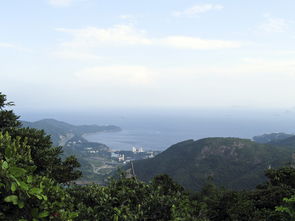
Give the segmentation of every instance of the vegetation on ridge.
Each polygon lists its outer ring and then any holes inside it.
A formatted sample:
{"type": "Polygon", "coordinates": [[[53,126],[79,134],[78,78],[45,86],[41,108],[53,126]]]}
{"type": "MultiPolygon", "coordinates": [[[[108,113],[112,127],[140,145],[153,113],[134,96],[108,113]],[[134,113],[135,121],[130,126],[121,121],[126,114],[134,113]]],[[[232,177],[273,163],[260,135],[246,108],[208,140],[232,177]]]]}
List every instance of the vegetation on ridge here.
{"type": "Polygon", "coordinates": [[[292,162],[292,153],[295,151],[291,148],[283,147],[277,147],[269,145],[256,143],[246,139],[232,138],[206,138],[197,141],[189,140],[174,145],[158,155],[154,158],[136,161],[133,163],[136,175],[142,180],[147,181],[153,177],[160,174],[167,174],[187,189],[192,190],[200,190],[205,183],[208,177],[212,178],[214,183],[218,186],[237,190],[242,189],[252,189],[257,185],[265,181],[263,174],[266,169],[271,168],[275,168],[286,165],[292,162]]]}

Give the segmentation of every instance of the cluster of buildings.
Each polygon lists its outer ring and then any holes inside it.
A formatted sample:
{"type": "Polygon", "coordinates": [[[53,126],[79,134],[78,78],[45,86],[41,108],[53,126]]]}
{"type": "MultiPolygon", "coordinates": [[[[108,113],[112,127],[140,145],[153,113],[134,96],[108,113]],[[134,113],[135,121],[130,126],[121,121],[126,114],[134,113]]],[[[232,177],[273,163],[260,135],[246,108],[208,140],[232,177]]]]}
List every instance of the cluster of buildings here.
{"type": "Polygon", "coordinates": [[[132,147],[132,151],[115,151],[111,153],[111,157],[114,158],[120,162],[124,163],[124,164],[129,162],[131,161],[145,159],[152,158],[159,152],[153,151],[143,151],[145,150],[141,147],[137,148],[138,147],[132,147]]]}
{"type": "Polygon", "coordinates": [[[85,150],[86,152],[94,154],[96,153],[100,153],[102,151],[96,150],[95,150],[91,147],[86,147],[85,150]]]}
{"type": "Polygon", "coordinates": [[[136,148],[137,147],[132,147],[132,152],[135,153],[143,153],[144,151],[142,147],[136,148]]]}
{"type": "Polygon", "coordinates": [[[125,160],[125,155],[124,154],[120,154],[115,152],[112,152],[111,155],[112,158],[116,158],[119,162],[124,162],[125,160]]]}

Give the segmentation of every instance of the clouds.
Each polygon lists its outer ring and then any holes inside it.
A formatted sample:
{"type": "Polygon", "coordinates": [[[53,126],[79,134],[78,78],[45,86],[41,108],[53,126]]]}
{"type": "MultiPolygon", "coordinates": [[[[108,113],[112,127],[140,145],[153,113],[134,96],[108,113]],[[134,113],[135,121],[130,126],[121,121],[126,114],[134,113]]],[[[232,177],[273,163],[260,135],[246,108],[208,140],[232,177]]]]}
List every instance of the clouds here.
{"type": "Polygon", "coordinates": [[[286,19],[280,18],[274,18],[267,14],[267,15],[264,16],[266,20],[263,24],[260,25],[261,30],[265,31],[266,32],[281,33],[287,31],[288,27],[289,27],[289,23],[286,19]]]}
{"type": "Polygon", "coordinates": [[[71,5],[73,1],[74,0],[48,0],[50,5],[54,6],[55,7],[66,7],[71,5]]]}
{"type": "Polygon", "coordinates": [[[10,43],[0,42],[0,48],[16,48],[17,46],[13,44],[10,43]]]}
{"type": "Polygon", "coordinates": [[[294,60],[261,59],[254,58],[242,60],[235,64],[230,63],[208,66],[206,64],[187,67],[179,65],[176,67],[163,67],[159,68],[136,65],[122,65],[96,66],[84,69],[78,72],[74,78],[77,83],[76,90],[83,91],[89,96],[103,99],[107,97],[114,104],[129,104],[133,105],[144,104],[161,106],[166,105],[179,106],[180,104],[184,106],[194,105],[219,106],[236,104],[243,105],[253,103],[258,107],[263,107],[266,103],[273,106],[282,101],[288,101],[287,97],[294,91],[292,81],[293,83],[295,78],[294,69],[295,65],[294,60]],[[131,103],[135,97],[138,98],[135,103],[131,103]],[[277,86],[284,85],[283,88],[277,86]]]}
{"type": "Polygon", "coordinates": [[[135,86],[146,86],[152,83],[153,79],[154,71],[144,66],[134,65],[115,65],[111,66],[97,66],[84,69],[80,71],[76,74],[77,80],[88,87],[91,86],[97,86],[101,87],[102,85],[111,86],[120,86],[124,85],[124,87],[135,86]]]}
{"type": "Polygon", "coordinates": [[[241,43],[237,41],[214,40],[198,38],[197,37],[181,36],[168,36],[158,40],[159,45],[166,45],[164,46],[180,49],[201,50],[213,50],[224,49],[235,48],[239,48],[241,47],[241,43]]]}
{"type": "Polygon", "coordinates": [[[0,48],[12,49],[23,52],[31,52],[32,50],[28,48],[23,47],[16,44],[5,42],[0,42],[0,48]]]}
{"type": "Polygon", "coordinates": [[[94,54],[97,48],[104,47],[108,47],[112,48],[117,47],[155,47],[170,48],[188,50],[216,50],[233,48],[237,48],[241,47],[242,43],[237,41],[233,41],[209,39],[205,39],[191,36],[175,35],[169,35],[155,38],[148,35],[146,31],[135,28],[133,25],[115,25],[109,28],[88,27],[79,29],[72,29],[60,28],[56,30],[65,33],[70,37],[70,40],[63,41],[60,46],[60,50],[54,54],[59,55],[64,58],[77,58],[81,57],[83,59],[88,57],[91,58],[97,58],[98,54],[94,54]]]}
{"type": "Polygon", "coordinates": [[[225,7],[219,4],[198,4],[196,5],[195,5],[182,11],[177,11],[173,13],[173,15],[178,17],[182,16],[186,17],[190,17],[204,13],[211,11],[219,11],[223,9],[225,7]]]}
{"type": "Polygon", "coordinates": [[[89,52],[81,51],[77,50],[79,51],[68,49],[62,49],[57,51],[52,53],[52,54],[58,58],[65,59],[75,60],[86,61],[94,61],[101,60],[101,57],[89,52]]]}
{"type": "Polygon", "coordinates": [[[104,28],[90,27],[79,29],[70,29],[60,28],[56,31],[64,32],[69,34],[73,37],[72,41],[63,43],[63,46],[80,47],[96,47],[103,44],[114,45],[118,46],[123,45],[147,45],[151,44],[151,40],[145,37],[145,31],[135,29],[132,25],[115,25],[109,28],[104,28]]]}
{"type": "Polygon", "coordinates": [[[148,39],[145,35],[144,31],[135,29],[132,25],[115,25],[109,28],[105,28],[89,27],[78,29],[70,29],[60,28],[56,30],[60,32],[66,33],[70,40],[63,41],[59,46],[59,48],[53,53],[60,58],[68,59],[83,60],[93,60],[100,59],[101,55],[98,51],[99,48],[114,47],[130,47],[139,45],[144,46],[152,44],[152,40],[148,39]]]}
{"type": "Polygon", "coordinates": [[[33,4],[20,2],[20,7],[15,7],[15,1],[8,1],[1,7],[3,16],[7,17],[0,40],[1,63],[0,68],[3,84],[11,91],[18,91],[21,95],[23,86],[32,91],[31,94],[45,103],[47,94],[55,93],[49,106],[54,104],[54,97],[62,99],[66,104],[70,99],[74,105],[78,96],[80,97],[79,104],[85,105],[84,100],[88,98],[90,102],[98,102],[97,106],[104,106],[104,102],[134,106],[148,103],[155,106],[170,104],[177,106],[194,104],[209,105],[217,101],[221,104],[226,101],[231,105],[255,102],[260,105],[259,95],[265,90],[264,99],[272,103],[274,98],[278,101],[286,97],[285,105],[288,105],[287,97],[295,93],[293,84],[295,80],[295,52],[293,27],[295,19],[292,7],[295,3],[290,0],[285,5],[275,1],[262,0],[258,1],[193,1],[170,1],[166,0],[131,1],[47,0],[33,4]],[[273,91],[282,86],[283,90],[276,96],[273,91]],[[262,16],[266,9],[273,14],[262,16]],[[135,104],[130,101],[134,96],[138,97],[135,104]],[[42,95],[35,93],[37,85],[42,95]],[[28,53],[22,47],[27,47],[32,50],[28,53]],[[289,91],[288,96],[282,95],[289,91]],[[12,13],[12,8],[18,11],[12,13]],[[69,94],[65,98],[65,91],[69,94]],[[10,7],[4,7],[6,3],[10,7]]]}

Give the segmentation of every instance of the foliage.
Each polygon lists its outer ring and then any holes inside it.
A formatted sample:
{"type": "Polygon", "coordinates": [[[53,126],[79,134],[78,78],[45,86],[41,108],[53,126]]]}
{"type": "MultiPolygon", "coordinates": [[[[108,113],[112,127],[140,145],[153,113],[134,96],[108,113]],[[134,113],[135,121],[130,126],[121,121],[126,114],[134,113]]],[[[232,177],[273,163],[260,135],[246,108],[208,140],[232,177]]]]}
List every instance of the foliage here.
{"type": "Polygon", "coordinates": [[[285,198],[283,199],[284,205],[276,207],[276,211],[284,213],[288,215],[289,219],[294,220],[295,220],[295,195],[294,195],[289,198],[285,198]]]}
{"type": "Polygon", "coordinates": [[[44,131],[31,128],[20,128],[21,123],[18,119],[19,117],[14,114],[13,111],[8,111],[4,109],[8,105],[14,104],[10,102],[6,102],[6,96],[0,93],[0,131],[4,132],[8,132],[12,138],[20,140],[20,142],[26,142],[27,145],[30,146],[32,164],[36,165],[35,166],[34,174],[38,175],[45,176],[55,179],[58,183],[67,183],[74,180],[78,179],[81,175],[80,171],[76,170],[80,165],[76,158],[72,156],[69,157],[63,161],[60,157],[63,151],[61,147],[53,147],[50,136],[46,135],[44,131]]]}
{"type": "Polygon", "coordinates": [[[77,207],[79,214],[78,220],[124,220],[128,221],[137,220],[206,220],[201,217],[202,205],[196,202],[190,201],[188,194],[185,193],[181,187],[176,184],[167,176],[159,176],[153,180],[153,182],[149,184],[139,181],[133,178],[127,178],[121,177],[120,179],[111,181],[108,186],[103,187],[98,185],[78,186],[68,189],[69,192],[75,199],[74,203],[77,207]]]}
{"type": "Polygon", "coordinates": [[[47,177],[34,175],[34,171],[36,168],[32,161],[30,147],[25,142],[21,142],[19,138],[14,140],[6,132],[5,136],[0,133],[0,206],[0,219],[7,220],[63,220],[75,218],[76,213],[71,210],[71,205],[67,205],[67,200],[70,196],[65,192],[63,188],[47,177]]]}
{"type": "Polygon", "coordinates": [[[172,146],[152,159],[139,160],[134,162],[134,168],[138,177],[144,181],[148,181],[158,174],[167,174],[184,187],[189,190],[200,190],[210,175],[213,179],[213,182],[218,186],[236,190],[251,189],[266,180],[263,173],[270,166],[276,168],[284,165],[291,161],[292,150],[285,147],[276,147],[269,145],[256,143],[246,139],[232,138],[206,138],[196,141],[190,140],[178,143],[172,146]]]}
{"type": "Polygon", "coordinates": [[[280,182],[273,182],[276,177],[284,177],[288,174],[294,174],[295,169],[286,167],[275,170],[274,169],[266,171],[266,174],[268,178],[267,182],[259,186],[255,189],[247,191],[237,191],[221,189],[217,187],[211,182],[204,186],[200,192],[194,195],[193,200],[205,203],[207,208],[206,213],[206,217],[210,220],[216,221],[229,220],[254,220],[289,221],[294,220],[291,213],[294,212],[294,202],[292,202],[292,197],[295,193],[295,189],[290,184],[289,179],[281,179],[280,182]],[[270,176],[270,174],[275,175],[277,176],[270,176]]]}
{"type": "Polygon", "coordinates": [[[7,102],[7,100],[6,95],[5,95],[0,92],[0,130],[2,130],[5,128],[12,128],[19,127],[21,124],[19,120],[19,116],[15,115],[12,110],[7,110],[4,108],[8,106],[12,106],[15,104],[12,102],[7,102]]]}
{"type": "Polygon", "coordinates": [[[285,185],[295,189],[295,169],[291,167],[281,167],[283,168],[275,169],[271,169],[265,172],[266,177],[268,177],[269,181],[270,184],[274,186],[285,185]]]}

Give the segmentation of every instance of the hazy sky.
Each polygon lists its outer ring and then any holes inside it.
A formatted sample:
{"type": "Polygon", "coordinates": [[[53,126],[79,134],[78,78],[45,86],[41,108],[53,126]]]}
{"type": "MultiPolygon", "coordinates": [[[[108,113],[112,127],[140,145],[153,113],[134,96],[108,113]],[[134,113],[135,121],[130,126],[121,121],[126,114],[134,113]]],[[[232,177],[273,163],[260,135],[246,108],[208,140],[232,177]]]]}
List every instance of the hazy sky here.
{"type": "Polygon", "coordinates": [[[275,107],[290,108],[295,107],[295,0],[219,0],[59,0],[1,0],[0,8],[0,90],[9,96],[20,109],[60,109],[64,110],[83,109],[152,107],[163,108],[176,107],[180,108],[195,107],[224,107],[271,108],[275,107]]]}

